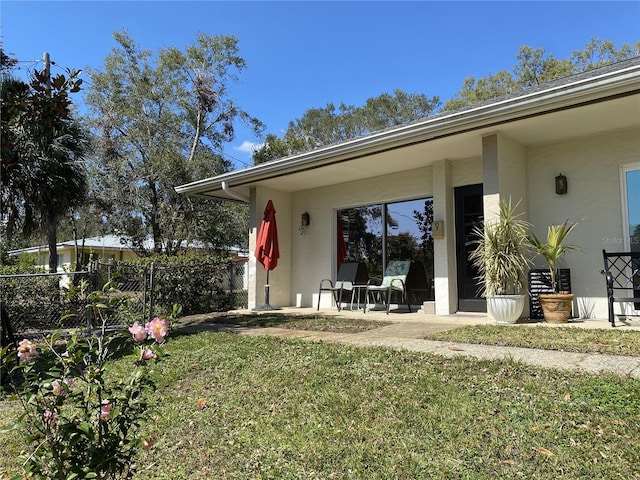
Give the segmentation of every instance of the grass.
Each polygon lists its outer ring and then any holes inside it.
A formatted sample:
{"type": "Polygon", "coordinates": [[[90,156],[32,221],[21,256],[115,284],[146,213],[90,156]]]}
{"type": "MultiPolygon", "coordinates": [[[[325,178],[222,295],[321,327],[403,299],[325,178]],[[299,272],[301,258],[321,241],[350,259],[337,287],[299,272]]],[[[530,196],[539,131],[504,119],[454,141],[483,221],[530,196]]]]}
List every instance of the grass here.
{"type": "Polygon", "coordinates": [[[545,326],[516,325],[512,326],[481,325],[479,326],[469,326],[430,335],[425,339],[491,345],[510,346],[556,350],[584,353],[596,353],[616,355],[640,356],[640,331],[626,331],[618,329],[586,329],[575,327],[550,328],[545,326]]]}
{"type": "Polygon", "coordinates": [[[362,319],[337,317],[321,315],[295,315],[276,313],[263,313],[259,315],[225,314],[216,314],[200,319],[200,323],[207,324],[230,325],[245,327],[274,327],[300,330],[321,331],[340,333],[356,333],[378,328],[382,326],[391,324],[393,322],[384,322],[362,319]]]}
{"type": "MultiPolygon", "coordinates": [[[[154,449],[140,454],[136,479],[426,479],[536,478],[541,479],[606,478],[636,479],[640,474],[637,456],[640,433],[640,380],[609,375],[591,375],[539,369],[511,361],[481,361],[462,358],[451,358],[379,348],[364,348],[223,333],[207,332],[173,336],[165,347],[169,355],[160,363],[153,419],[145,428],[157,437],[154,449]]],[[[20,442],[15,431],[0,436],[0,472],[14,473],[20,442]]],[[[7,400],[0,401],[0,424],[17,413],[17,408],[7,400]]],[[[124,373],[127,362],[113,364],[113,374],[124,373]]]]}

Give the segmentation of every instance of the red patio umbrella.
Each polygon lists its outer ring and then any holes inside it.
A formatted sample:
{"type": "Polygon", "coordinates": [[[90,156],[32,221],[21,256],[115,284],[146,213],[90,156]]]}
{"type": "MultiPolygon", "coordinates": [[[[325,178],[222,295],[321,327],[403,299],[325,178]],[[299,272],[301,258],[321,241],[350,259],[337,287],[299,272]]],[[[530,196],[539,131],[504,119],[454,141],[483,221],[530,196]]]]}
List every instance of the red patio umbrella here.
{"type": "Polygon", "coordinates": [[[347,248],[345,243],[343,230],[342,219],[341,215],[338,212],[337,219],[337,262],[338,270],[347,257],[347,248]]]}
{"type": "Polygon", "coordinates": [[[265,286],[265,304],[255,310],[268,310],[279,309],[279,307],[272,307],[269,302],[269,272],[276,268],[279,257],[279,250],[277,229],[275,213],[275,209],[271,200],[269,200],[266,206],[256,242],[255,257],[264,267],[267,271],[267,278],[265,286]]]}

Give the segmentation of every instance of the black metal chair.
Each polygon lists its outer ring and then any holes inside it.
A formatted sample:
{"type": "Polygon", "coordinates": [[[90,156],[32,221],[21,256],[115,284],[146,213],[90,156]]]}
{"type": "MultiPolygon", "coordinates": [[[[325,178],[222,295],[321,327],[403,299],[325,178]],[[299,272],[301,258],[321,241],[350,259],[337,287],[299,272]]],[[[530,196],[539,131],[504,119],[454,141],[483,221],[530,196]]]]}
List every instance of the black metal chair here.
{"type": "Polygon", "coordinates": [[[630,311],[633,304],[633,310],[640,310],[640,252],[607,252],[603,249],[604,269],[602,272],[606,277],[609,321],[612,327],[615,327],[615,319],[616,315],[621,317],[638,316],[638,315],[630,311]],[[618,314],[614,314],[614,303],[621,303],[622,313],[618,314]],[[628,306],[628,312],[625,312],[624,306],[628,306]]]}
{"type": "Polygon", "coordinates": [[[331,292],[335,301],[338,311],[340,311],[344,292],[349,292],[353,295],[353,285],[366,285],[369,280],[368,272],[365,264],[361,262],[345,262],[340,267],[337,274],[335,283],[330,279],[322,279],[320,283],[317,309],[319,312],[322,292],[331,292]]]}

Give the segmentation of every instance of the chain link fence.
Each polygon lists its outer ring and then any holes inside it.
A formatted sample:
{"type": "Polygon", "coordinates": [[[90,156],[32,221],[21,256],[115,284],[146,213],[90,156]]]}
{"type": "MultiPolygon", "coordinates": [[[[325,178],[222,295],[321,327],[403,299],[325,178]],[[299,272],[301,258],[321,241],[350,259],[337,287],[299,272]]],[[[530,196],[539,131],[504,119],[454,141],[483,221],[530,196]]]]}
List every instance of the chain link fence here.
{"type": "Polygon", "coordinates": [[[96,321],[90,312],[91,292],[102,290],[104,285],[109,284],[115,288],[101,292],[101,302],[116,306],[107,311],[107,326],[118,326],[131,319],[132,315],[144,321],[171,311],[174,304],[180,305],[184,315],[222,311],[247,307],[247,262],[243,259],[235,259],[229,262],[214,262],[197,264],[186,267],[153,263],[146,265],[122,263],[95,263],[86,271],[45,274],[0,275],[0,300],[16,336],[20,334],[38,335],[52,330],[94,325],[96,321]]]}

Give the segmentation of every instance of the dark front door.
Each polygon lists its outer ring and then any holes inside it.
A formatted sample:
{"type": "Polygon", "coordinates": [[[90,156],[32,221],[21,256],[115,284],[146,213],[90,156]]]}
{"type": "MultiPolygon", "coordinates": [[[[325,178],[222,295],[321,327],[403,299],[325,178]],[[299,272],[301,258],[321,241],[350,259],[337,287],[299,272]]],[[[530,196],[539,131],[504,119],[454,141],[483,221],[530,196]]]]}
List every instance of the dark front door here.
{"type": "Polygon", "coordinates": [[[456,187],[454,191],[455,197],[456,248],[457,270],[458,304],[458,311],[479,312],[486,312],[486,300],[479,296],[478,271],[471,264],[469,257],[474,246],[469,243],[475,239],[472,233],[475,226],[481,224],[483,217],[483,188],[481,184],[467,186],[456,187]]]}

